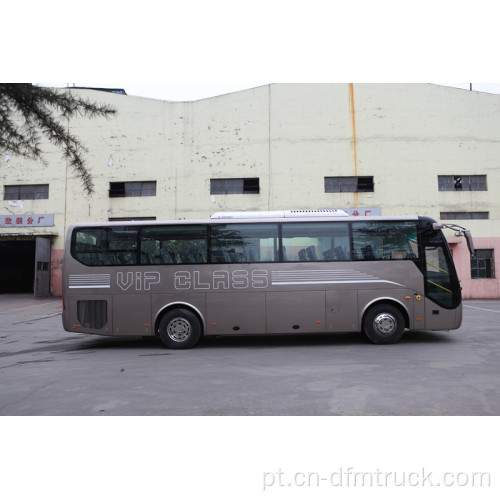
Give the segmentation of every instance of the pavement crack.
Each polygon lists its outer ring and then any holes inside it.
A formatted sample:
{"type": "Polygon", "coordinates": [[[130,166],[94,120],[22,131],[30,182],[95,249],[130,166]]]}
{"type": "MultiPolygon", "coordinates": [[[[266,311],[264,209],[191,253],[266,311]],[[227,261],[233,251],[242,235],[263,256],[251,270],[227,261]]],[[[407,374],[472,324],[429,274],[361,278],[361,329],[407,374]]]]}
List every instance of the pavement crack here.
{"type": "Polygon", "coordinates": [[[60,313],[57,313],[41,317],[37,318],[30,319],[28,320],[24,320],[19,322],[11,323],[13,326],[23,324],[30,323],[54,317],[62,315],[62,312],[58,312],[60,313]]]}

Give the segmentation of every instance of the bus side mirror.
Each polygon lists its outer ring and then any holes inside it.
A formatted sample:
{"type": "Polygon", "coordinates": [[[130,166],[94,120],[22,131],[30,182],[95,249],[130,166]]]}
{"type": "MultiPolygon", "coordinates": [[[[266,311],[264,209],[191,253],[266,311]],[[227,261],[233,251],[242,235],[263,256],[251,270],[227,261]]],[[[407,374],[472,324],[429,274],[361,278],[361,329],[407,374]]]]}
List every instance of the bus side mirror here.
{"type": "Polygon", "coordinates": [[[464,232],[464,236],[466,240],[469,251],[471,255],[475,255],[475,251],[472,236],[470,230],[465,230],[464,232]]]}
{"type": "Polygon", "coordinates": [[[466,229],[465,227],[454,224],[444,224],[435,222],[432,226],[435,231],[440,230],[445,228],[450,229],[457,231],[456,236],[461,236],[465,237],[470,254],[474,256],[475,252],[472,236],[470,230],[466,229]]]}

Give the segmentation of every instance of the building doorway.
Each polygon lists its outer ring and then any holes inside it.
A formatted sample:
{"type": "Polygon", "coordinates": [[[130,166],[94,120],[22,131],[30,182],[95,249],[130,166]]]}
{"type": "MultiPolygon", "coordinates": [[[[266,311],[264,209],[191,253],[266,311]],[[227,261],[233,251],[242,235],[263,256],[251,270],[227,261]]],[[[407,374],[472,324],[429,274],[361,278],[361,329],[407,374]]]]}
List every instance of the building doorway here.
{"type": "Polygon", "coordinates": [[[34,238],[27,240],[18,240],[0,241],[0,293],[25,293],[34,291],[36,239],[34,238]]]}
{"type": "Polygon", "coordinates": [[[50,295],[51,238],[43,236],[30,236],[28,237],[12,237],[8,240],[0,240],[0,293],[34,293],[34,297],[45,297],[50,295]]]}

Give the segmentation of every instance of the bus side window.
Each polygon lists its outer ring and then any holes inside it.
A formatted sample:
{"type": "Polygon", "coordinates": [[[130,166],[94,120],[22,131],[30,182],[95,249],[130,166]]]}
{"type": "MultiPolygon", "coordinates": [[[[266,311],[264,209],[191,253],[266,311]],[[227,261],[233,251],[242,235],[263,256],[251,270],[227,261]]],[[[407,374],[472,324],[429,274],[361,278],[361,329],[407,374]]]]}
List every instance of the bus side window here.
{"type": "Polygon", "coordinates": [[[284,224],[282,228],[282,235],[283,247],[287,247],[287,256],[285,260],[292,261],[309,262],[343,260],[350,260],[349,241],[349,227],[347,223],[333,222],[293,222],[295,223],[284,224]]]}
{"type": "Polygon", "coordinates": [[[212,263],[242,263],[273,262],[279,260],[278,243],[278,225],[273,223],[255,224],[250,223],[246,224],[226,224],[213,226],[211,233],[211,246],[210,250],[212,263]]]}
{"type": "Polygon", "coordinates": [[[391,260],[414,259],[418,257],[418,248],[416,232],[416,223],[408,221],[372,221],[368,222],[352,222],[353,252],[353,260],[391,260]]]}
{"type": "Polygon", "coordinates": [[[74,239],[72,243],[71,253],[75,259],[85,265],[89,266],[104,265],[99,262],[99,255],[102,249],[105,249],[106,245],[106,229],[83,228],[75,230],[74,239]]]}
{"type": "Polygon", "coordinates": [[[138,263],[137,257],[138,243],[138,228],[125,226],[121,227],[113,227],[108,230],[107,241],[107,250],[102,252],[102,254],[106,263],[103,265],[118,265],[122,266],[137,265],[138,263]]]}
{"type": "Polygon", "coordinates": [[[90,228],[81,228],[76,231],[75,237],[72,247],[72,255],[78,261],[86,265],[91,266],[137,265],[137,229],[125,226],[118,227],[98,229],[90,228]]]}
{"type": "Polygon", "coordinates": [[[141,264],[145,265],[150,264],[172,265],[176,264],[207,263],[207,249],[208,233],[207,226],[197,225],[186,225],[164,226],[144,226],[141,231],[141,264]]]}

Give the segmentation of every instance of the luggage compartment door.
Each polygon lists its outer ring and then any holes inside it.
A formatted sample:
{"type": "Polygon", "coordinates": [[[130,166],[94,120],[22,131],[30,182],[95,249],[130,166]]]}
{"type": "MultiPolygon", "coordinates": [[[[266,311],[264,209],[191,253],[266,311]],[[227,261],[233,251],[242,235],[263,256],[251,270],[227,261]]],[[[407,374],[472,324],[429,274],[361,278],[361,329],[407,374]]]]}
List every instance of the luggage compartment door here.
{"type": "Polygon", "coordinates": [[[325,291],[300,291],[298,292],[270,292],[266,293],[267,316],[267,331],[272,334],[287,333],[321,333],[326,331],[325,316],[325,291]]]}

